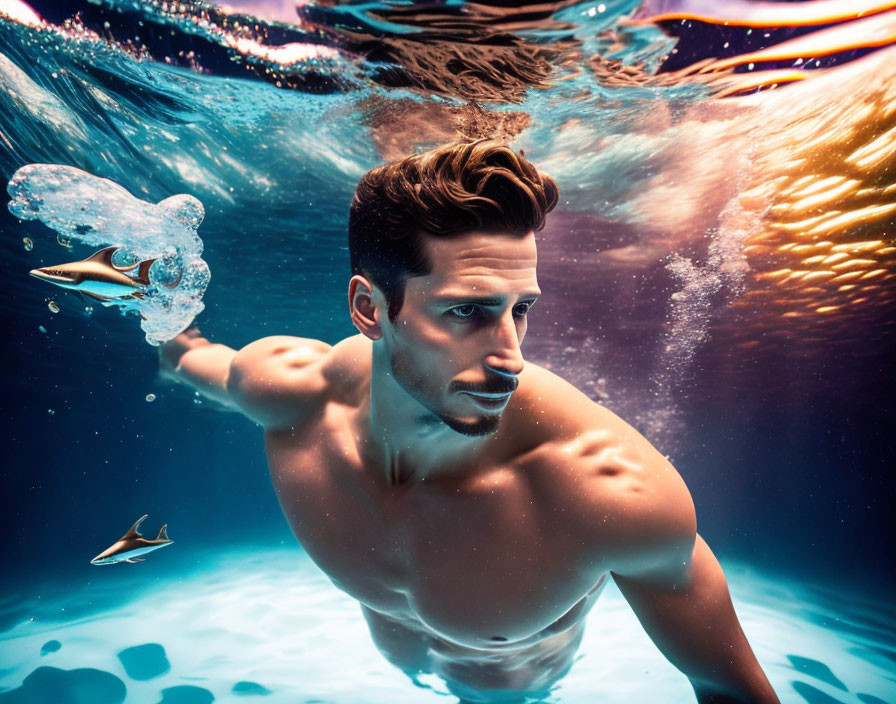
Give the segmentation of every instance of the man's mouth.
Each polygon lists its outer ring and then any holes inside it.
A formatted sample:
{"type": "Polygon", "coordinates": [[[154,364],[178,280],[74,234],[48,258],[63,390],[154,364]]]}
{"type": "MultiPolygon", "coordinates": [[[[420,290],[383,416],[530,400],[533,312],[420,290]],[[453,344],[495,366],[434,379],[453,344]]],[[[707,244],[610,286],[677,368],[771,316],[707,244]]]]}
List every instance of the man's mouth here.
{"type": "Polygon", "coordinates": [[[497,410],[504,407],[512,394],[512,392],[502,393],[489,393],[465,391],[461,391],[460,393],[467,395],[479,406],[486,410],[497,410]]]}

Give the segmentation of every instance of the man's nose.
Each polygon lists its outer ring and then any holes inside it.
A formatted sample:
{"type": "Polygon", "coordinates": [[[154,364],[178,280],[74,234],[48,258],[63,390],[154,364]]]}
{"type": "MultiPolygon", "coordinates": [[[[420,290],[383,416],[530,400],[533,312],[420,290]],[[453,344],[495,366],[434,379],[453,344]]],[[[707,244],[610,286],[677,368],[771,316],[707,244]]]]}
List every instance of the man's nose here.
{"type": "Polygon", "coordinates": [[[520,347],[520,341],[516,324],[511,315],[501,320],[498,333],[494,341],[495,346],[492,352],[486,356],[484,362],[487,367],[494,371],[502,374],[515,376],[521,373],[524,366],[524,362],[520,347]]]}

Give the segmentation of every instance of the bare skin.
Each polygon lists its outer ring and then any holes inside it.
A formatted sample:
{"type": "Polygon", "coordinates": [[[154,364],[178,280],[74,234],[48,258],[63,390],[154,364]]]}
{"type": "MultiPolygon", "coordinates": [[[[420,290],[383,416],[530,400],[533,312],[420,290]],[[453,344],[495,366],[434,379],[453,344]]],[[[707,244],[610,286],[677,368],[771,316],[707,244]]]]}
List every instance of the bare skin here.
{"type": "Polygon", "coordinates": [[[668,461],[628,424],[549,371],[524,361],[519,347],[526,333],[526,312],[538,296],[535,237],[474,232],[452,239],[427,241],[433,272],[407,280],[404,303],[395,321],[389,321],[384,295],[363,276],[353,276],[349,288],[350,313],[360,333],[333,346],[312,339],[278,336],[261,339],[238,351],[207,341],[193,328],[160,349],[161,371],[236,409],[263,426],[272,481],[285,514],[302,547],[338,587],[359,601],[374,641],[386,658],[412,677],[421,672],[436,672],[464,702],[519,701],[542,692],[568,672],[581,639],[586,616],[610,574],[661,652],[692,681],[699,703],[778,702],[737,621],[721,567],[696,530],[694,506],[685,483],[668,461]]]}

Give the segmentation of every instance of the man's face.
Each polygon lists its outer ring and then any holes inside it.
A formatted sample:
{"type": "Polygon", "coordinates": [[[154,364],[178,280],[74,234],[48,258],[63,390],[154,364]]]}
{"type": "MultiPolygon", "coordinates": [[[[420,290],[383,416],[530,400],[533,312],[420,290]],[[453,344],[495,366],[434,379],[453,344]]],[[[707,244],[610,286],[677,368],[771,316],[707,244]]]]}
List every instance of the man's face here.
{"type": "Polygon", "coordinates": [[[474,231],[451,239],[428,238],[425,245],[434,269],[428,275],[407,279],[403,305],[393,323],[383,322],[383,339],[387,347],[395,380],[427,410],[457,432],[473,436],[488,435],[497,430],[501,414],[517,385],[517,375],[524,369],[520,346],[526,331],[528,310],[540,294],[536,276],[537,255],[534,233],[524,237],[474,231]]]}

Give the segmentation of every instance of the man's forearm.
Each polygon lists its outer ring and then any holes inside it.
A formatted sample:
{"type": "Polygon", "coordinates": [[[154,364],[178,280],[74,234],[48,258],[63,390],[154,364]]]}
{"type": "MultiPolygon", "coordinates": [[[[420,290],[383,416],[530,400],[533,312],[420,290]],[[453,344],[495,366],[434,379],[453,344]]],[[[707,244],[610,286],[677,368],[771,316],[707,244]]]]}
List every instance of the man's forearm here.
{"type": "Polygon", "coordinates": [[[207,397],[227,405],[234,405],[227,389],[230,367],[237,351],[225,345],[211,342],[200,335],[198,328],[192,327],[159,348],[160,373],[164,376],[189,385],[207,397]]]}
{"type": "Polygon", "coordinates": [[[614,579],[650,636],[669,661],[688,677],[692,684],[700,704],[777,704],[778,700],[751,647],[737,618],[722,568],[701,536],[696,534],[690,561],[682,572],[677,568],[685,562],[669,563],[669,572],[661,572],[648,578],[643,576],[624,576],[613,571],[614,579]]]}
{"type": "Polygon", "coordinates": [[[753,692],[738,696],[718,692],[703,686],[694,686],[697,704],[779,704],[780,700],[766,680],[765,686],[757,688],[753,692]]]}

